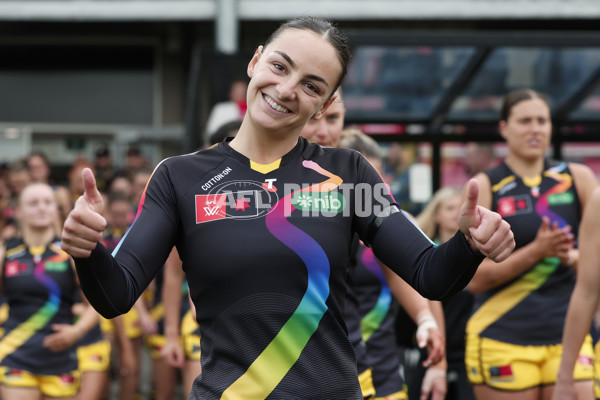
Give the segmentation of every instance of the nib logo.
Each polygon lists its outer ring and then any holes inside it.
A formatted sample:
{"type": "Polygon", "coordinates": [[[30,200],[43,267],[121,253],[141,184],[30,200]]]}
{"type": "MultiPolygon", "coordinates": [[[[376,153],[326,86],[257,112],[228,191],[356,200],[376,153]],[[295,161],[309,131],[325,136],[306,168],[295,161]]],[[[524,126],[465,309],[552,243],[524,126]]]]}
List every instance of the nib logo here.
{"type": "Polygon", "coordinates": [[[197,224],[216,220],[226,218],[226,203],[227,199],[225,194],[217,194],[213,195],[195,195],[196,209],[196,222],[197,224]]]}
{"type": "Polygon", "coordinates": [[[291,202],[294,207],[299,210],[306,211],[333,213],[339,213],[343,211],[345,204],[344,196],[338,192],[329,192],[325,193],[315,192],[308,192],[298,191],[292,197],[291,202]]]}

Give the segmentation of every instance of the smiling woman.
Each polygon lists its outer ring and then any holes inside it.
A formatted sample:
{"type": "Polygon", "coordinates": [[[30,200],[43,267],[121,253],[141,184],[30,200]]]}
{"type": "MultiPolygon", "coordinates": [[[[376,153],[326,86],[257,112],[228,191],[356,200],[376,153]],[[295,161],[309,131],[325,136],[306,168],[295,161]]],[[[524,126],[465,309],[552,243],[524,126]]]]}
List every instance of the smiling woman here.
{"type": "Polygon", "coordinates": [[[285,22],[255,53],[249,63],[248,109],[236,138],[197,153],[170,158],[159,164],[147,186],[137,218],[112,256],[97,242],[106,223],[102,217],[103,203],[90,170],[82,173],[86,189],[66,221],[63,233],[64,249],[75,257],[79,278],[89,300],[104,316],[111,317],[127,311],[159,270],[174,246],[178,247],[201,329],[202,373],[195,381],[190,399],[362,399],[353,348],[347,337],[343,316],[346,271],[352,238],[355,233],[395,272],[426,296],[440,299],[464,288],[485,254],[499,261],[508,256],[514,244],[510,230],[498,215],[475,205],[478,190],[474,182],[468,201],[464,204],[459,222],[462,230],[446,243],[436,248],[397,208],[391,195],[373,190],[384,186],[379,175],[361,155],[351,150],[320,147],[298,136],[309,118],[325,113],[344,75],[349,54],[343,35],[328,21],[307,17],[285,22]],[[370,204],[366,211],[356,206],[370,204]]]}
{"type": "Polygon", "coordinates": [[[293,148],[301,131],[308,119],[315,115],[321,115],[330,105],[334,99],[333,94],[340,83],[340,78],[345,73],[348,60],[348,48],[342,40],[336,39],[339,35],[331,33],[332,29],[321,20],[305,20],[304,26],[298,21],[285,25],[274,33],[266,42],[264,46],[259,46],[248,66],[248,74],[251,78],[248,90],[248,111],[250,118],[244,120],[236,138],[230,145],[237,151],[247,148],[251,151],[247,155],[254,161],[265,164],[272,162],[293,148]],[[250,123],[253,133],[249,136],[250,130],[250,123]],[[270,146],[263,146],[267,141],[270,146]]]}

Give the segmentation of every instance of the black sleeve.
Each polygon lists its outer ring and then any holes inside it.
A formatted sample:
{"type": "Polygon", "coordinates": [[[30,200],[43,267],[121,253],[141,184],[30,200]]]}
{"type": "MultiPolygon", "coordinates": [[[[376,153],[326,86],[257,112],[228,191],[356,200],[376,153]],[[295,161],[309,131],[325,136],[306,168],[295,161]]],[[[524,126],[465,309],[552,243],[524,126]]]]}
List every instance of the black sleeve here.
{"type": "Polygon", "coordinates": [[[111,318],[129,311],[144,290],[162,267],[174,245],[178,226],[176,194],[169,178],[168,168],[162,164],[157,167],[141,199],[142,208],[132,225],[115,250],[112,255],[99,242],[89,258],[83,259],[75,258],[76,267],[82,289],[92,306],[104,317],[111,318]]]}
{"type": "Polygon", "coordinates": [[[459,231],[448,241],[438,246],[431,243],[420,230],[401,213],[393,213],[382,222],[373,239],[372,248],[375,255],[386,265],[405,280],[423,296],[433,300],[442,300],[461,291],[470,281],[484,257],[481,253],[472,251],[463,234],[459,231]]]}
{"type": "Polygon", "coordinates": [[[82,290],[90,303],[104,318],[113,318],[129,311],[137,299],[133,285],[133,277],[128,274],[125,269],[121,267],[102,244],[98,243],[96,247],[92,252],[89,258],[75,258],[76,268],[82,290]]]}
{"type": "Polygon", "coordinates": [[[461,291],[469,282],[484,257],[481,253],[472,251],[464,236],[460,231],[449,241],[439,246],[435,245],[409,218],[399,211],[398,207],[389,191],[376,171],[365,161],[359,159],[358,164],[359,183],[366,183],[373,188],[371,194],[364,191],[354,196],[362,203],[372,205],[371,213],[364,213],[364,207],[357,207],[354,226],[364,243],[372,247],[374,254],[386,265],[413,287],[423,296],[430,299],[441,300],[461,291]]]}

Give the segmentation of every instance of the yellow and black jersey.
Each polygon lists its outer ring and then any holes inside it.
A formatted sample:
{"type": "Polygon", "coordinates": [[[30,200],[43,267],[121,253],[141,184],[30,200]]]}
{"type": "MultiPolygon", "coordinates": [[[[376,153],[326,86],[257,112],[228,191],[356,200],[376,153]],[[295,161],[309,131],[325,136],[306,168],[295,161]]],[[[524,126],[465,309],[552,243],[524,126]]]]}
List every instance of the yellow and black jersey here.
{"type": "Polygon", "coordinates": [[[60,375],[77,369],[77,360],[74,347],[59,352],[51,351],[42,345],[45,337],[55,332],[52,328],[52,324],[71,324],[74,317],[71,310],[74,300],[76,284],[70,256],[60,248],[60,242],[58,238],[47,246],[32,249],[24,243],[22,239],[12,239],[6,242],[5,260],[2,269],[3,286],[9,308],[8,318],[4,324],[4,334],[0,341],[0,365],[17,370],[25,370],[32,374],[49,375],[60,375]]]}
{"type": "MultiPolygon", "coordinates": [[[[557,257],[542,259],[525,273],[506,284],[475,296],[475,312],[468,323],[467,332],[499,341],[522,345],[544,345],[560,343],[566,312],[575,281],[575,272],[561,263],[557,257]]],[[[497,212],[509,223],[514,234],[517,249],[524,246],[534,240],[544,216],[548,217],[552,223],[556,222],[559,227],[571,226],[573,234],[577,235],[581,213],[580,203],[571,173],[566,162],[545,161],[544,172],[538,178],[526,182],[512,172],[508,166],[504,163],[486,173],[490,179],[492,192],[492,209],[497,212]]]]}

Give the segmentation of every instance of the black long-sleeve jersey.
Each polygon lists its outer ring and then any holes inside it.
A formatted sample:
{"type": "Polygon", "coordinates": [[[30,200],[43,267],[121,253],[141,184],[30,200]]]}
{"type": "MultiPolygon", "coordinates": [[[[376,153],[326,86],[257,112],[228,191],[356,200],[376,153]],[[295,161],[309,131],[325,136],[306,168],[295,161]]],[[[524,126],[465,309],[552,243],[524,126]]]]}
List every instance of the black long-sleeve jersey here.
{"type": "Polygon", "coordinates": [[[357,233],[381,260],[428,298],[442,298],[458,291],[470,280],[483,256],[472,252],[462,234],[437,248],[394,206],[392,198],[378,174],[358,152],[342,149],[322,148],[301,138],[293,149],[279,160],[269,165],[256,164],[231,148],[227,142],[193,154],[165,159],[155,170],[146,189],[136,220],[111,256],[100,244],[89,258],[76,260],[81,284],[91,304],[106,317],[113,317],[128,310],[162,266],[173,246],[177,246],[189,284],[201,329],[202,373],[194,383],[190,399],[362,399],[357,377],[356,362],[343,320],[345,276],[353,233],[357,233]]]}

